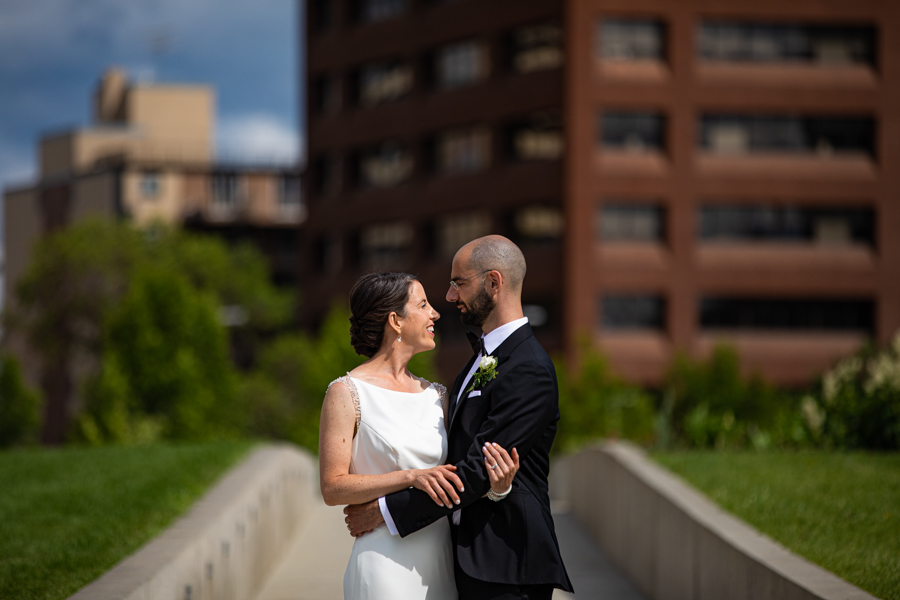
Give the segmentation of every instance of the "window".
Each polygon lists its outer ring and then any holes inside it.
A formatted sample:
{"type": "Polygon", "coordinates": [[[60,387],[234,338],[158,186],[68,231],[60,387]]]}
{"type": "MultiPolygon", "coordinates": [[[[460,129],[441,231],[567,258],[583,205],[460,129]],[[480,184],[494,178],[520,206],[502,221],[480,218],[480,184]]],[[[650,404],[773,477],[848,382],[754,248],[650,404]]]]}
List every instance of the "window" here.
{"type": "Polygon", "coordinates": [[[514,157],[520,160],[555,160],[562,157],[564,146],[563,130],[559,111],[555,110],[535,113],[521,123],[512,127],[511,138],[512,150],[514,157]]]}
{"type": "Polygon", "coordinates": [[[717,22],[704,22],[698,30],[697,52],[702,59],[713,61],[744,62],[788,62],[838,64],[865,64],[874,65],[876,38],[875,28],[870,26],[842,26],[717,22]]]}
{"type": "Polygon", "coordinates": [[[665,59],[665,26],[661,21],[628,19],[604,18],[598,22],[596,32],[596,51],[600,58],[607,60],[627,61],[632,60],[655,60],[660,61],[665,59]]]}
{"type": "Polygon", "coordinates": [[[341,85],[340,78],[336,76],[326,75],[315,78],[313,85],[313,96],[314,110],[320,114],[332,114],[338,112],[341,107],[341,85]]]}
{"type": "Polygon", "coordinates": [[[861,244],[874,245],[874,212],[870,209],[852,209],[779,206],[725,206],[705,205],[699,211],[700,224],[699,231],[700,238],[705,241],[790,241],[837,245],[850,244],[861,244]]]}
{"type": "Polygon", "coordinates": [[[557,207],[551,206],[538,206],[526,207],[518,210],[514,215],[513,223],[518,239],[525,241],[551,241],[558,240],[562,237],[565,227],[564,217],[561,210],[557,207]]]}
{"type": "Polygon", "coordinates": [[[604,149],[621,150],[638,153],[655,150],[663,150],[665,143],[665,118],[661,115],[653,113],[635,112],[604,112],[600,120],[600,138],[604,149]]]}
{"type": "Polygon", "coordinates": [[[706,297],[700,301],[700,324],[703,329],[730,329],[859,331],[869,333],[873,330],[874,318],[874,303],[870,300],[848,299],[794,298],[788,299],[762,298],[706,297]]]}
{"type": "Polygon", "coordinates": [[[408,150],[393,142],[387,142],[376,148],[360,153],[358,160],[358,181],[361,186],[386,187],[396,185],[408,179],[413,174],[414,161],[412,153],[408,150]]]}
{"type": "Polygon", "coordinates": [[[613,202],[604,204],[597,214],[599,221],[597,229],[600,239],[609,242],[625,241],[632,242],[662,242],[664,238],[665,210],[660,206],[649,204],[617,204],[613,202]]]}
{"type": "Polygon", "coordinates": [[[213,197],[214,204],[225,209],[227,207],[232,208],[236,207],[238,199],[238,175],[229,173],[221,173],[213,175],[212,183],[213,197]]]}
{"type": "Polygon", "coordinates": [[[604,330],[663,330],[665,321],[665,302],[662,297],[654,295],[630,294],[626,295],[605,295],[601,302],[601,318],[604,330]]]}
{"type": "Polygon", "coordinates": [[[438,50],[435,67],[438,87],[451,88],[472,84],[486,79],[489,74],[489,57],[488,50],[485,44],[474,41],[468,41],[446,46],[438,50]]]}
{"type": "Polygon", "coordinates": [[[701,148],[715,154],[736,154],[758,152],[791,152],[827,154],[834,152],[862,152],[874,155],[874,120],[869,117],[819,117],[740,115],[707,115],[702,116],[699,129],[699,143],[701,148]]]}
{"type": "Polygon", "coordinates": [[[399,16],[406,12],[408,8],[408,0],[356,0],[356,10],[357,20],[362,23],[367,23],[385,20],[399,16]]]}
{"type": "Polygon", "coordinates": [[[565,60],[562,45],[562,30],[558,23],[546,23],[520,28],[514,32],[512,38],[512,66],[518,73],[528,73],[542,70],[560,68],[565,60]]]}
{"type": "Polygon", "coordinates": [[[489,234],[491,227],[491,219],[489,214],[481,212],[472,212],[444,217],[437,222],[437,232],[438,252],[441,257],[452,257],[462,246],[471,241],[489,234]]]}
{"type": "Polygon", "coordinates": [[[364,268],[375,270],[388,270],[401,267],[408,262],[414,235],[414,230],[412,224],[405,222],[375,225],[363,230],[360,235],[359,246],[361,263],[364,268]]]}
{"type": "Polygon", "coordinates": [[[414,78],[413,68],[409,65],[398,62],[386,62],[363,66],[359,72],[359,104],[363,106],[372,106],[401,98],[412,90],[414,78]]]}
{"type": "Polygon", "coordinates": [[[157,197],[160,191],[161,183],[160,173],[157,171],[146,171],[141,174],[140,185],[140,192],[143,197],[148,199],[152,199],[157,197]]]}
{"type": "Polygon", "coordinates": [[[436,159],[438,170],[445,173],[460,173],[477,171],[485,168],[490,164],[491,146],[491,135],[488,129],[481,127],[477,127],[446,132],[438,136],[436,151],[436,159]]]}

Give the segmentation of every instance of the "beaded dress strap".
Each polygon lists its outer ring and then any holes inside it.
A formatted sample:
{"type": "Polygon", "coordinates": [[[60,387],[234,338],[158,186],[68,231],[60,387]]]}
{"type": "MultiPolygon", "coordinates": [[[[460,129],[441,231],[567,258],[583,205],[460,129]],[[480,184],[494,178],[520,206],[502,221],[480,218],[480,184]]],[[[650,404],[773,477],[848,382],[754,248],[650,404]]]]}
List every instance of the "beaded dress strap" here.
{"type": "Polygon", "coordinates": [[[347,387],[350,392],[356,415],[356,421],[354,435],[359,428],[361,420],[361,412],[358,392],[356,387],[351,378],[349,375],[342,376],[336,379],[329,384],[327,390],[336,383],[342,383],[347,387]]]}

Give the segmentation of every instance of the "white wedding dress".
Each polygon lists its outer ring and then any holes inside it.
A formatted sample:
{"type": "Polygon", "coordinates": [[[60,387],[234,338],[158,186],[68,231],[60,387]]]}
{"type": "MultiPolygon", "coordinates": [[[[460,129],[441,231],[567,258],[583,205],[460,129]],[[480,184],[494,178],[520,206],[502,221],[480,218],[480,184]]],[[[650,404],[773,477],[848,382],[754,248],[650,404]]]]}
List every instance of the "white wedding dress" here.
{"type": "MultiPolygon", "coordinates": [[[[399,470],[430,468],[445,463],[447,452],[447,439],[442,402],[446,392],[445,387],[435,383],[421,393],[405,393],[388,390],[348,376],[334,380],[348,386],[357,409],[357,433],[352,442],[350,473],[366,475],[382,474],[399,470]]],[[[344,600],[457,600],[449,524],[447,519],[440,520],[406,537],[392,536],[384,523],[355,540],[343,581],[344,600]]]]}

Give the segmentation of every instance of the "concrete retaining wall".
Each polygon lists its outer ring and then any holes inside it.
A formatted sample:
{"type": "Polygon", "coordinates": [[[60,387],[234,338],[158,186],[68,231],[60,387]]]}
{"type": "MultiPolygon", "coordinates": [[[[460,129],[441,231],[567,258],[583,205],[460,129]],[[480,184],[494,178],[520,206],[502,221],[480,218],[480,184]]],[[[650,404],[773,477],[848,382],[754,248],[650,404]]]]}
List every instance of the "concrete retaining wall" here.
{"type": "Polygon", "coordinates": [[[282,555],[283,551],[314,502],[318,493],[318,471],[315,458],[291,445],[261,447],[232,470],[184,516],[159,536],[68,600],[248,600],[254,597],[282,555]]]}
{"type": "Polygon", "coordinates": [[[675,476],[648,460],[638,448],[627,444],[610,442],[590,448],[565,459],[554,475],[553,489],[609,556],[644,595],[654,600],[776,600],[876,600],[873,596],[794,554],[723,510],[675,476]]]}

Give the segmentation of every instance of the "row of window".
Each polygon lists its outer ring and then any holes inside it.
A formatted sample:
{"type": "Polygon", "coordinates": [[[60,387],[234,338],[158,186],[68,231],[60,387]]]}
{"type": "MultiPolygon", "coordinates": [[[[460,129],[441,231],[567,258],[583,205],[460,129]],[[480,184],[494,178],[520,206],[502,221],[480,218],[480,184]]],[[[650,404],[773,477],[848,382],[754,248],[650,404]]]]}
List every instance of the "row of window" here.
{"type": "MultiPolygon", "coordinates": [[[[428,256],[443,259],[452,257],[460,247],[473,239],[487,235],[495,231],[495,220],[486,212],[479,211],[438,217],[434,222],[423,225],[402,221],[374,224],[362,228],[345,241],[335,236],[323,236],[317,241],[315,259],[320,272],[337,272],[346,265],[371,270],[388,270],[402,268],[414,261],[416,233],[420,232],[422,247],[417,250],[428,256]]],[[[508,221],[504,227],[513,239],[524,244],[559,240],[563,234],[564,224],[562,212],[558,207],[543,205],[530,205],[516,210],[506,217],[508,221]]]]}
{"type": "MultiPolygon", "coordinates": [[[[718,330],[846,331],[872,333],[874,326],[874,302],[866,299],[796,298],[758,298],[709,296],[701,299],[697,306],[699,326],[703,329],[718,330]]],[[[666,329],[666,298],[656,295],[626,294],[621,295],[611,294],[601,298],[599,310],[603,328],[609,331],[650,330],[662,331],[666,329]]]]}
{"type": "MultiPolygon", "coordinates": [[[[700,118],[697,131],[697,147],[704,152],[717,155],[734,155],[775,153],[820,156],[844,153],[864,154],[875,158],[875,120],[870,117],[827,117],[703,114],[700,118]]],[[[478,125],[447,130],[425,140],[421,152],[423,170],[443,174],[466,173],[485,169],[491,164],[493,153],[493,132],[485,126],[478,125]]],[[[666,118],[663,114],[640,112],[602,112],[598,119],[597,139],[601,148],[615,152],[642,153],[666,152],[666,118]]],[[[500,129],[503,156],[518,160],[555,160],[562,157],[564,146],[563,129],[559,110],[549,110],[532,114],[500,129]]],[[[406,181],[415,173],[416,149],[409,144],[390,141],[353,152],[348,157],[349,184],[361,187],[389,187],[406,181]]],[[[321,193],[337,190],[343,175],[339,173],[337,156],[325,156],[313,161],[315,189],[321,193]]]]}
{"type": "MultiPolygon", "coordinates": [[[[695,45],[697,57],[710,61],[751,62],[798,62],[836,64],[854,63],[876,65],[877,28],[869,24],[833,24],[715,19],[704,19],[697,25],[695,45]]],[[[664,19],[643,18],[605,17],[597,20],[595,36],[597,56],[611,60],[667,60],[668,23],[664,19]]],[[[398,17],[410,11],[410,0],[353,0],[350,4],[350,20],[359,23],[373,23],[398,17]]],[[[317,0],[314,6],[314,23],[319,30],[329,30],[336,22],[334,0],[317,0]]],[[[432,0],[433,5],[447,0],[432,0]]]]}
{"type": "MultiPolygon", "coordinates": [[[[701,21],[696,30],[695,51],[698,58],[707,61],[766,63],[859,64],[875,66],[877,33],[875,27],[870,25],[830,25],[795,23],[775,23],[717,20],[701,21]]],[[[596,54],[607,60],[644,60],[667,61],[668,26],[663,20],[604,18],[597,23],[596,40],[596,54]]]]}
{"type": "MultiPolygon", "coordinates": [[[[337,190],[343,181],[360,188],[396,186],[413,177],[418,155],[423,171],[441,174],[458,174],[480,171],[490,166],[495,155],[494,133],[486,126],[478,125],[445,130],[425,140],[419,148],[404,143],[389,141],[350,153],[343,168],[337,156],[323,156],[313,161],[312,171],[314,189],[319,193],[331,193],[337,190]],[[345,178],[341,168],[350,169],[345,178]]],[[[500,155],[515,160],[556,160],[562,156],[564,146],[561,120],[558,109],[534,113],[500,128],[500,155]]]]}
{"type": "MultiPolygon", "coordinates": [[[[875,120],[869,116],[826,116],[739,114],[712,114],[702,114],[697,125],[697,147],[706,152],[714,154],[738,154],[779,152],[826,155],[845,152],[875,155],[875,120]]],[[[607,111],[599,115],[597,137],[602,148],[631,152],[666,151],[666,115],[657,112],[607,111]]]]}
{"type": "MultiPolygon", "coordinates": [[[[700,240],[711,242],[793,242],[838,245],[855,244],[875,246],[875,213],[869,208],[815,207],[756,204],[752,205],[725,205],[705,204],[697,210],[698,221],[697,236],[700,240]]],[[[614,200],[607,200],[597,212],[596,232],[599,239],[610,242],[665,242],[666,209],[658,204],[643,204],[634,202],[618,203],[614,200]]]]}
{"type": "MultiPolygon", "coordinates": [[[[213,173],[210,177],[211,196],[214,204],[219,205],[236,207],[240,200],[245,194],[246,180],[240,174],[231,172],[213,173]]],[[[295,176],[280,176],[278,180],[278,204],[284,206],[300,206],[302,203],[300,178],[295,176]]],[[[156,200],[162,194],[162,172],[158,170],[146,170],[141,172],[138,186],[143,200],[156,200]]]]}
{"type": "Polygon", "coordinates": [[[563,62],[562,31],[558,23],[551,21],[515,29],[505,37],[505,61],[492,61],[490,46],[481,39],[460,40],[425,53],[420,65],[415,60],[397,58],[370,62],[350,70],[347,78],[332,74],[320,76],[313,80],[312,109],[318,113],[327,114],[338,112],[345,101],[355,106],[368,107],[398,100],[413,92],[418,74],[425,86],[440,90],[458,88],[488,80],[494,68],[503,68],[516,73],[527,73],[560,67],[563,62]]]}

